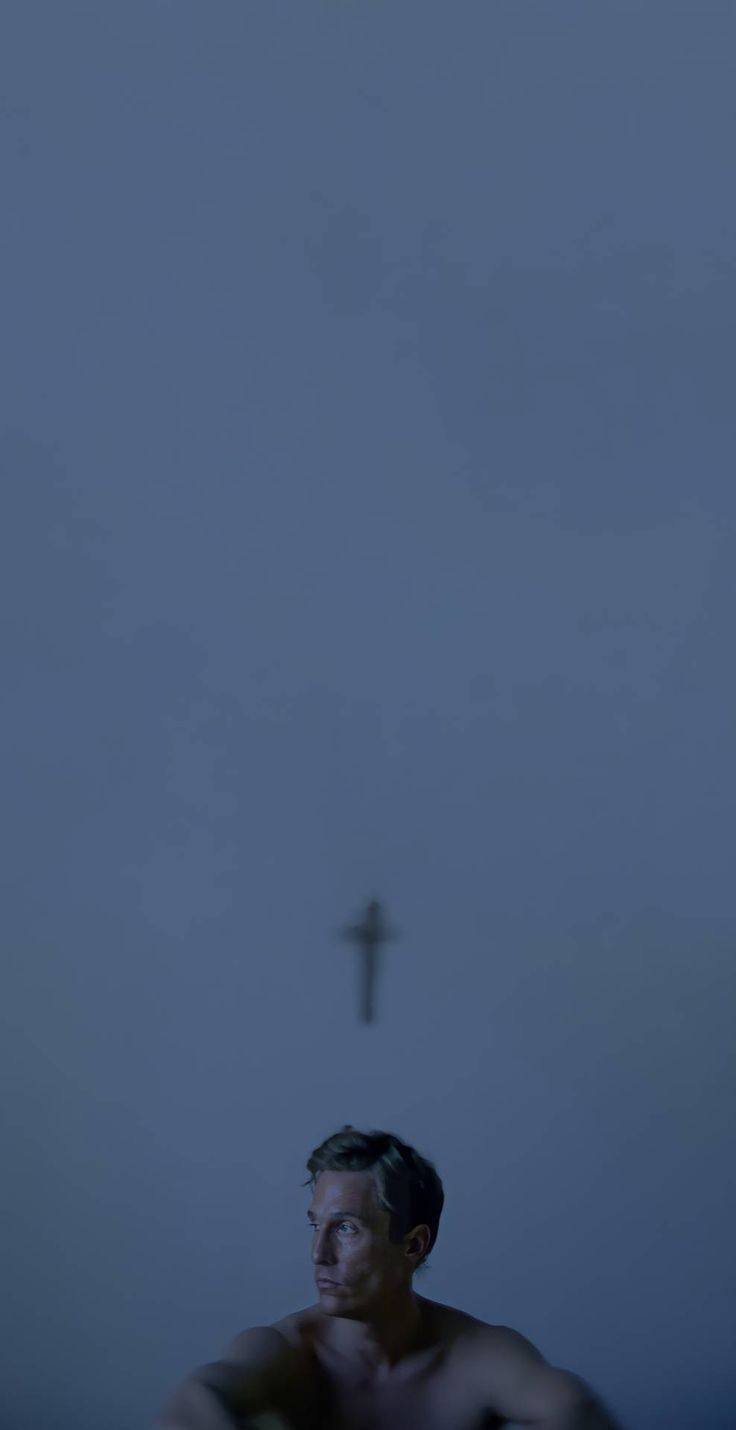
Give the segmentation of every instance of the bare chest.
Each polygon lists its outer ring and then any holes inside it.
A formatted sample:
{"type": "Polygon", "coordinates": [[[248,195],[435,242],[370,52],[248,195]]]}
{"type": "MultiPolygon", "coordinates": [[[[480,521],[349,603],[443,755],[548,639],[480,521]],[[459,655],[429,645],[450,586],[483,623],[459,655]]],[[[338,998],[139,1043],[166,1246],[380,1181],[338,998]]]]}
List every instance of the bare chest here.
{"type": "Polygon", "coordinates": [[[427,1358],[415,1371],[401,1378],[378,1383],[355,1372],[344,1373],[339,1363],[323,1352],[314,1354],[303,1347],[298,1391],[290,1406],[289,1424],[296,1430],[409,1430],[412,1426],[426,1430],[494,1430],[506,1423],[482,1405],[472,1376],[462,1355],[443,1352],[427,1358]]]}
{"type": "Polygon", "coordinates": [[[459,1384],[452,1376],[438,1372],[417,1383],[391,1387],[373,1386],[347,1388],[335,1382],[331,1385],[328,1403],[322,1402],[327,1413],[323,1430],[406,1430],[410,1427],[420,1427],[424,1430],[488,1430],[503,1423],[500,1419],[484,1412],[470,1386],[459,1384]]]}

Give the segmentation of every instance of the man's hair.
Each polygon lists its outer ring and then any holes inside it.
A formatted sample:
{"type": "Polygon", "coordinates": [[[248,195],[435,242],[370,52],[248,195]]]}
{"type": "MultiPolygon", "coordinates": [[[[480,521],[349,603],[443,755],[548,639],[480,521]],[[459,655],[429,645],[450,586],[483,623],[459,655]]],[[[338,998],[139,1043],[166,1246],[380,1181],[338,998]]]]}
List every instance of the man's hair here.
{"type": "Polygon", "coordinates": [[[302,1185],[313,1189],[321,1171],[369,1171],[373,1177],[379,1202],[390,1214],[389,1239],[396,1244],[417,1225],[426,1224],[430,1231],[430,1241],[424,1256],[414,1269],[418,1272],[426,1271],[427,1258],[435,1243],[444,1202],[444,1192],[441,1180],[433,1164],[392,1133],[378,1130],[363,1133],[347,1123],[341,1130],[331,1135],[312,1152],[306,1164],[311,1176],[302,1185]]]}

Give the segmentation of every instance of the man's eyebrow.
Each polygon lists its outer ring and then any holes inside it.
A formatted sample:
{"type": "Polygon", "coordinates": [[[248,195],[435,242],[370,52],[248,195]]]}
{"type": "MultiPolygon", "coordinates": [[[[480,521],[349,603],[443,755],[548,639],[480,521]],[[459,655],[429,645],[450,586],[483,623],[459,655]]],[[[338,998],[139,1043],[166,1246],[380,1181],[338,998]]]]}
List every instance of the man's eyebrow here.
{"type": "MultiPolygon", "coordinates": [[[[352,1211],[338,1210],[331,1214],[332,1218],[343,1217],[364,1222],[366,1222],[366,1218],[352,1211]]],[[[309,1220],[315,1220],[314,1213],[309,1209],[306,1214],[309,1220]]]]}

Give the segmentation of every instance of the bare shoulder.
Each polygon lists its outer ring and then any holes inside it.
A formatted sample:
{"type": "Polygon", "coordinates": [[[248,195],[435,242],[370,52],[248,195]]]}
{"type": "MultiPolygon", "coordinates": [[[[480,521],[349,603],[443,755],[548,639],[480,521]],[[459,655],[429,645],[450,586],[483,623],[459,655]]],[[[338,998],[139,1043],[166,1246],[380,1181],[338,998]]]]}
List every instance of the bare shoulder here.
{"type": "Polygon", "coordinates": [[[581,1377],[566,1369],[550,1364],[540,1350],[524,1334],[509,1326],[476,1321],[467,1338],[469,1363],[485,1401],[497,1411],[519,1420],[550,1415],[577,1404],[589,1396],[589,1388],[581,1377]]]}
{"type": "Polygon", "coordinates": [[[257,1325],[243,1329],[230,1341],[225,1349],[223,1357],[226,1361],[239,1365],[266,1364],[284,1357],[288,1350],[288,1339],[276,1325],[257,1325]]]}
{"type": "Polygon", "coordinates": [[[475,1320],[469,1342],[477,1358],[525,1375],[531,1370],[546,1367],[557,1374],[572,1375],[572,1373],[551,1366],[537,1346],[519,1331],[507,1325],[487,1323],[475,1320]]]}
{"type": "Polygon", "coordinates": [[[294,1340],[278,1325],[258,1325],[241,1330],[229,1343],[224,1353],[224,1360],[234,1366],[247,1377],[247,1383],[256,1387],[259,1396],[269,1399],[282,1387],[290,1384],[298,1373],[297,1357],[294,1340]]]}
{"type": "Polygon", "coordinates": [[[491,1332],[496,1328],[466,1312],[453,1306],[419,1297],[436,1338],[448,1346],[452,1345],[460,1351],[466,1348],[471,1355],[477,1342],[486,1332],[491,1332]]]}
{"type": "Polygon", "coordinates": [[[197,1368],[194,1377],[210,1390],[218,1391],[227,1397],[229,1403],[241,1414],[258,1412],[263,1409],[278,1408],[281,1400],[281,1387],[290,1382],[294,1353],[286,1337],[273,1326],[257,1325],[242,1330],[229,1341],[218,1360],[197,1368]]]}
{"type": "Polygon", "coordinates": [[[324,1318],[318,1305],[313,1305],[288,1314],[273,1323],[271,1329],[275,1330],[293,1349],[299,1348],[303,1345],[305,1337],[316,1329],[324,1318]]]}
{"type": "Polygon", "coordinates": [[[512,1356],[522,1354],[543,1360],[542,1354],[533,1343],[522,1334],[508,1325],[487,1322],[477,1317],[455,1312],[462,1316],[463,1327],[467,1333],[468,1347],[481,1356],[491,1351],[501,1356],[512,1356]]]}

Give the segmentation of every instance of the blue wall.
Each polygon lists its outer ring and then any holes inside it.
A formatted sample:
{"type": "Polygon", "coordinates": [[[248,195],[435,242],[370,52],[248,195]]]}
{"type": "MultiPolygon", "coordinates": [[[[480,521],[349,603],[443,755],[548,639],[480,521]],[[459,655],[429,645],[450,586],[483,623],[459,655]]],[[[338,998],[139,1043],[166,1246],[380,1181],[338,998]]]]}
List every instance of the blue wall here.
{"type": "Polygon", "coordinates": [[[590,1379],[631,1428],[733,1426],[734,946],[734,609],[734,7],[726,3],[368,3],[6,0],[0,17],[4,220],[0,555],[3,670],[3,1226],[11,1228],[0,1410],[4,1430],[131,1430],[148,1425],[174,1382],[248,1326],[312,1301],[303,1181],[309,1150],[344,1121],[396,1130],[437,1162],[448,1201],[423,1293],[524,1331],[550,1359],[590,1379]],[[386,952],[374,1027],[358,1024],[357,954],[334,936],[375,889],[402,935],[386,952]]]}

